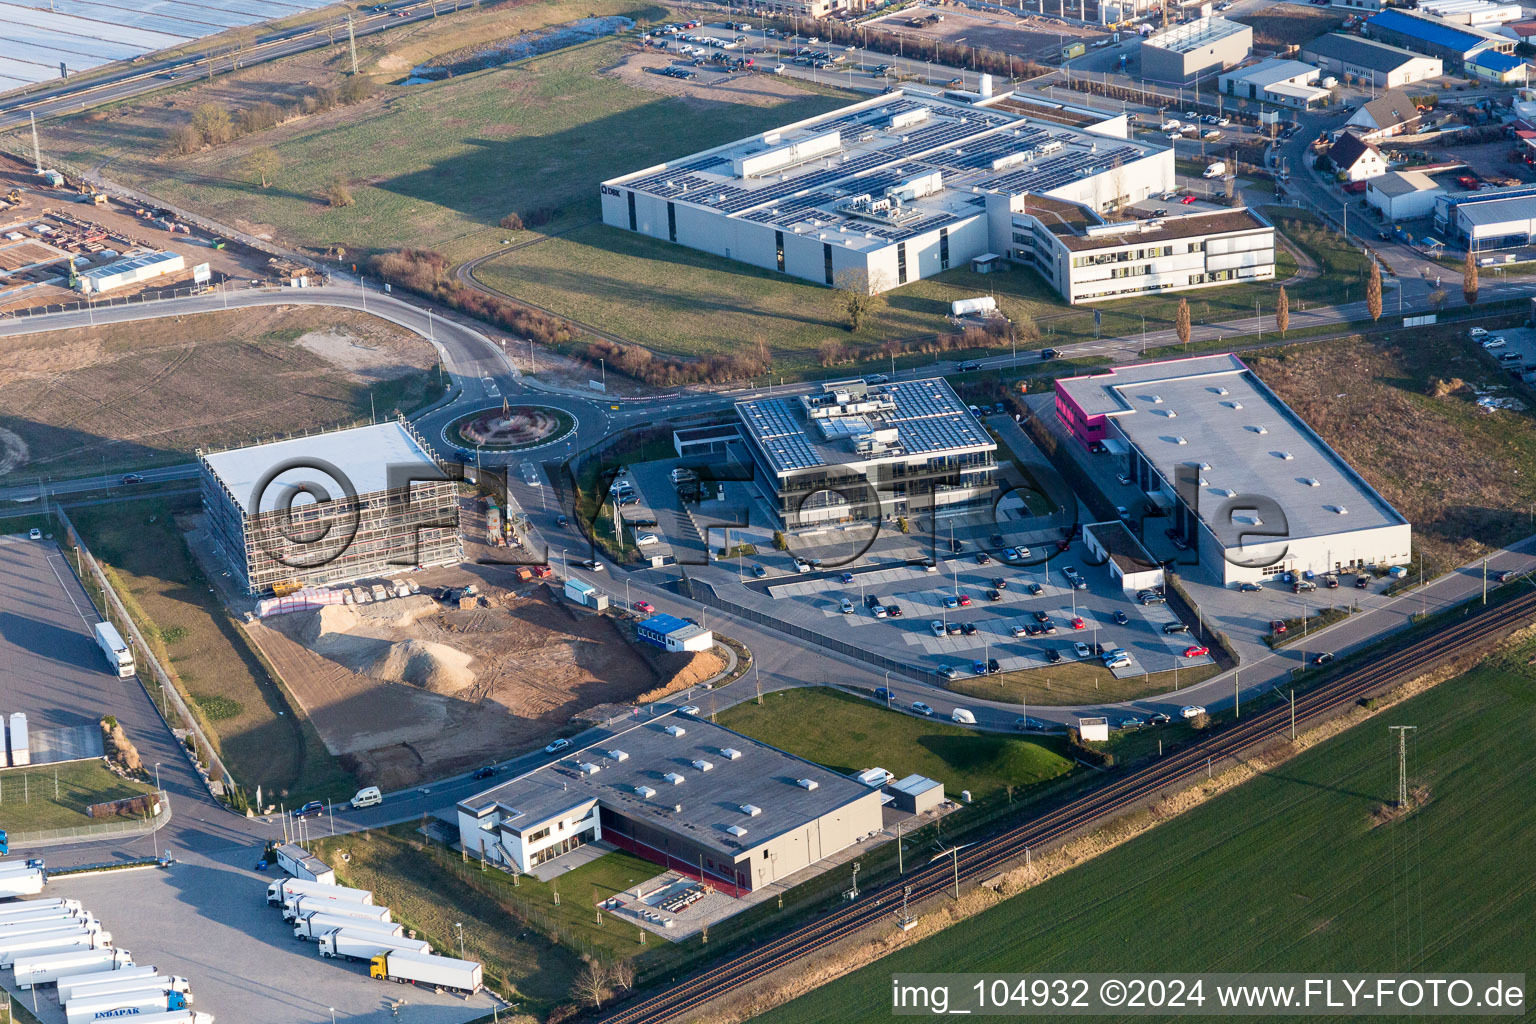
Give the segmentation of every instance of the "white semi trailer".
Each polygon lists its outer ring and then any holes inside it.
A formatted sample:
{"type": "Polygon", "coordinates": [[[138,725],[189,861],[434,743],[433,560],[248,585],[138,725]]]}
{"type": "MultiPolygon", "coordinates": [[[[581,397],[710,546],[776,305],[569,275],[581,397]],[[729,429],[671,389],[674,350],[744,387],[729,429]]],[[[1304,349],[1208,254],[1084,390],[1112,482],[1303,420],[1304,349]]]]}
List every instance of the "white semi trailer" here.
{"type": "Polygon", "coordinates": [[[283,905],[299,895],[308,894],[317,895],[343,902],[360,903],[366,905],[373,905],[373,895],[371,891],[293,878],[287,878],[270,884],[267,890],[267,901],[269,905],[278,906],[283,905]]]}
{"type": "MultiPolygon", "coordinates": [[[[59,1001],[67,1007],[79,1002],[92,1002],[128,996],[136,997],[143,992],[152,992],[168,995],[174,993],[182,997],[187,1006],[194,1002],[190,989],[190,983],[186,978],[161,976],[157,974],[147,978],[142,977],[68,990],[68,999],[62,993],[59,1001]]],[[[182,1007],[168,1007],[173,1009],[182,1007]]]]}
{"type": "Polygon", "coordinates": [[[425,955],[431,953],[430,944],[424,940],[388,936],[377,933],[361,932],[343,928],[322,936],[319,941],[319,954],[326,958],[342,958],[371,961],[373,957],[390,950],[409,952],[425,955]]]}
{"type": "Polygon", "coordinates": [[[186,1010],[186,1001],[180,993],[145,990],[143,992],[101,996],[97,998],[73,1000],[65,1009],[66,1024],[91,1024],[95,1021],[130,1016],[137,1020],[143,1015],[186,1010]]]}
{"type": "Polygon", "coordinates": [[[98,928],[101,924],[87,911],[81,918],[69,918],[35,919],[12,922],[0,927],[0,940],[33,934],[50,932],[64,927],[75,926],[85,929],[98,928]]]}
{"type": "Polygon", "coordinates": [[[43,890],[46,880],[42,870],[34,868],[24,868],[16,871],[0,872],[0,899],[14,898],[39,894],[43,890]]]}
{"type": "Polygon", "coordinates": [[[472,994],[479,991],[483,985],[483,969],[481,963],[441,956],[419,954],[391,949],[372,957],[369,976],[375,979],[440,987],[472,994]]]}
{"type": "Polygon", "coordinates": [[[75,899],[55,898],[22,901],[17,903],[0,906],[0,920],[5,920],[17,915],[32,914],[44,909],[61,909],[78,912],[83,908],[80,901],[75,899]]]}
{"type": "Polygon", "coordinates": [[[341,928],[357,931],[398,937],[403,935],[403,926],[396,923],[381,922],[318,912],[314,912],[294,920],[294,936],[299,939],[316,941],[325,933],[341,928]]]}
{"type": "Polygon", "coordinates": [[[99,930],[88,931],[80,928],[60,930],[54,933],[42,933],[0,941],[0,967],[10,967],[16,958],[51,952],[61,952],[73,949],[99,949],[110,948],[112,944],[111,933],[99,930]]]}
{"type": "Polygon", "coordinates": [[[391,912],[389,908],[329,899],[322,896],[306,894],[297,897],[284,907],[283,915],[286,920],[293,921],[315,912],[386,923],[391,922],[391,912]]]}
{"type": "Polygon", "coordinates": [[[114,970],[107,970],[61,979],[56,988],[58,999],[62,1005],[79,994],[108,987],[120,985],[125,981],[136,980],[142,982],[157,978],[159,974],[158,968],[153,965],[131,965],[114,970]]]}
{"type": "Polygon", "coordinates": [[[120,974],[144,969],[153,977],[154,968],[135,968],[130,951],[123,949],[83,949],[16,958],[12,965],[15,979],[20,988],[27,989],[35,985],[57,982],[62,990],[66,982],[76,978],[90,978],[120,974]]]}

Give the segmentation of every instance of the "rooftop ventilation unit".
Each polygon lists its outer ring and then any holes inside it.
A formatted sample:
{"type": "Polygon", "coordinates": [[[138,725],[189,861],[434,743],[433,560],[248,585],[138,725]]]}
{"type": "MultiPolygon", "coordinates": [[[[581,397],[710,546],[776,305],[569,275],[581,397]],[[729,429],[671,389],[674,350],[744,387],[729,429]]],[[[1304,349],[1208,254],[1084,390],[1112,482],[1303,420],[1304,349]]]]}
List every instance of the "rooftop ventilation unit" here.
{"type": "Polygon", "coordinates": [[[1307,486],[1312,487],[1320,487],[1320,482],[1315,478],[1304,478],[1302,482],[1307,486]]]}
{"type": "Polygon", "coordinates": [[[726,831],[731,835],[739,838],[747,834],[748,829],[735,825],[731,825],[726,828],[726,831]]]}
{"type": "Polygon", "coordinates": [[[675,786],[684,783],[684,776],[674,772],[668,772],[663,777],[664,781],[675,786]]]}
{"type": "Polygon", "coordinates": [[[1188,443],[1186,438],[1182,436],[1178,436],[1174,438],[1174,443],[1181,446],[1186,445],[1188,443]]]}
{"type": "Polygon", "coordinates": [[[1259,435],[1264,435],[1268,433],[1267,428],[1263,425],[1250,425],[1247,429],[1259,435]]]}
{"type": "Polygon", "coordinates": [[[681,804],[674,804],[672,808],[673,812],[676,813],[681,814],[683,809],[681,804]]]}
{"type": "Polygon", "coordinates": [[[1224,497],[1232,498],[1237,496],[1237,492],[1230,488],[1217,488],[1217,493],[1224,497]]]}
{"type": "Polygon", "coordinates": [[[754,817],[758,816],[762,813],[760,808],[755,805],[749,804],[744,804],[739,806],[742,813],[750,817],[754,817]]]}
{"type": "Polygon", "coordinates": [[[667,726],[665,731],[675,737],[681,737],[686,734],[686,730],[681,726],[674,724],[672,724],[667,726]]]}
{"type": "Polygon", "coordinates": [[[700,759],[694,759],[691,763],[694,768],[701,772],[707,772],[712,770],[713,766],[711,762],[700,759]]]}
{"type": "Polygon", "coordinates": [[[1163,404],[1163,399],[1161,395],[1155,394],[1151,396],[1151,402],[1154,404],[1163,404]]]}
{"type": "Polygon", "coordinates": [[[806,778],[796,779],[796,785],[809,791],[815,791],[818,787],[818,783],[814,780],[806,778]]]}
{"type": "Polygon", "coordinates": [[[1165,416],[1167,418],[1176,418],[1178,414],[1175,410],[1169,409],[1165,410],[1160,410],[1160,414],[1165,416]]]}
{"type": "Polygon", "coordinates": [[[609,758],[617,762],[622,762],[627,760],[629,756],[626,751],[615,749],[605,751],[609,758]]]}
{"type": "Polygon", "coordinates": [[[588,762],[583,762],[578,764],[578,768],[583,775],[591,776],[600,772],[601,768],[596,764],[588,762]]]}
{"type": "Polygon", "coordinates": [[[1233,401],[1222,403],[1233,410],[1241,410],[1244,406],[1240,401],[1234,400],[1233,401]]]}
{"type": "Polygon", "coordinates": [[[720,749],[720,754],[728,760],[735,760],[742,757],[742,752],[733,748],[726,747],[720,749]]]}
{"type": "Polygon", "coordinates": [[[1345,515],[1349,513],[1347,507],[1340,505],[1331,505],[1326,506],[1329,510],[1339,515],[1345,515]]]}
{"type": "Polygon", "coordinates": [[[1228,389],[1224,387],[1217,387],[1213,389],[1217,395],[1224,395],[1228,394],[1228,389]]]}
{"type": "Polygon", "coordinates": [[[648,786],[642,785],[634,786],[634,792],[642,798],[648,799],[656,795],[656,790],[648,786]]]}
{"type": "Polygon", "coordinates": [[[1275,453],[1277,457],[1283,460],[1289,461],[1294,459],[1293,454],[1287,451],[1283,451],[1275,453]]]}

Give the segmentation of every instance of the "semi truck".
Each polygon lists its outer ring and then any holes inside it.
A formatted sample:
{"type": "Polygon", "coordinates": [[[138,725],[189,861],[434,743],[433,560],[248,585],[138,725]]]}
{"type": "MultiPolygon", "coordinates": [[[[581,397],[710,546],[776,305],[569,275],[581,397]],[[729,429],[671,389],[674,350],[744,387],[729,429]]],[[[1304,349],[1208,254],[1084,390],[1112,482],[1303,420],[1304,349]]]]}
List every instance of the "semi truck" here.
{"type": "Polygon", "coordinates": [[[270,905],[279,906],[302,894],[325,895],[332,899],[368,905],[373,905],[373,896],[370,891],[294,878],[287,878],[270,884],[267,891],[267,901],[270,905]]]}
{"type": "Polygon", "coordinates": [[[89,1024],[99,1019],[134,1016],[187,1009],[186,1001],[181,993],[146,990],[136,993],[126,993],[118,995],[104,995],[97,998],[73,1000],[65,1009],[67,1024],[89,1024]]]}
{"type": "Polygon", "coordinates": [[[0,939],[5,939],[57,930],[58,928],[74,926],[89,929],[99,927],[99,922],[88,911],[82,917],[59,917],[8,922],[4,925],[0,925],[0,939]]]}
{"type": "Polygon", "coordinates": [[[8,732],[9,750],[9,766],[14,767],[31,765],[28,724],[25,712],[16,712],[10,715],[8,732]]]}
{"type": "Polygon", "coordinates": [[[149,992],[164,995],[176,994],[182,997],[187,1006],[194,1002],[190,989],[190,984],[186,978],[154,975],[147,978],[141,977],[89,986],[70,990],[68,1000],[61,995],[60,1001],[67,1006],[79,1002],[94,1002],[129,996],[137,997],[142,993],[149,992]]]}
{"type": "Polygon", "coordinates": [[[42,870],[32,869],[27,871],[12,874],[0,875],[0,899],[6,899],[39,894],[44,887],[45,879],[42,870]]]}
{"type": "Polygon", "coordinates": [[[275,849],[278,868],[297,879],[335,885],[335,872],[322,861],[296,844],[282,844],[275,849]]]}
{"type": "Polygon", "coordinates": [[[136,671],[132,652],[115,627],[109,622],[98,622],[94,628],[96,642],[106,658],[110,670],[122,679],[134,676],[136,671]]]}
{"type": "MultiPolygon", "coordinates": [[[[135,970],[131,952],[124,949],[86,949],[15,958],[12,966],[16,983],[24,990],[34,985],[58,982],[62,990],[64,983],[76,978],[94,978],[113,975],[135,970]]],[[[152,975],[154,968],[146,968],[152,975]]]]}
{"type": "Polygon", "coordinates": [[[0,967],[10,967],[16,958],[51,952],[62,952],[73,949],[102,949],[112,947],[112,937],[110,932],[98,930],[89,931],[77,928],[61,930],[53,933],[41,933],[4,940],[0,940],[0,967]]]}
{"type": "Polygon", "coordinates": [[[15,916],[29,915],[45,909],[62,909],[77,912],[82,909],[82,904],[77,899],[53,898],[21,901],[16,903],[0,906],[0,922],[15,916]]]}
{"type": "Polygon", "coordinates": [[[349,930],[397,937],[403,935],[403,927],[399,924],[395,924],[317,912],[313,912],[295,919],[294,924],[294,937],[303,940],[317,940],[326,933],[344,927],[349,930]]]}
{"type": "Polygon", "coordinates": [[[372,961],[373,957],[389,951],[400,951],[426,955],[431,953],[430,943],[420,940],[389,936],[378,933],[356,931],[343,927],[320,937],[318,951],[322,957],[372,961]]]}
{"type": "MultiPolygon", "coordinates": [[[[39,920],[82,918],[84,915],[78,906],[72,909],[67,907],[51,906],[0,916],[0,928],[15,923],[39,920]]],[[[16,906],[26,907],[26,902],[16,906]]]]}
{"type": "Polygon", "coordinates": [[[334,915],[386,923],[391,922],[391,910],[386,907],[379,907],[358,903],[350,903],[309,895],[301,895],[284,907],[283,914],[285,920],[293,921],[308,914],[319,912],[334,915]]]}
{"type": "Polygon", "coordinates": [[[381,953],[372,958],[370,965],[370,977],[374,979],[435,986],[471,994],[478,992],[483,984],[481,963],[435,955],[426,955],[396,950],[381,953]]]}
{"type": "Polygon", "coordinates": [[[77,998],[94,991],[113,991],[127,981],[147,982],[158,977],[158,968],[153,965],[140,966],[129,966],[114,970],[107,970],[60,979],[57,988],[57,994],[60,1004],[67,1004],[70,999],[77,998]]]}

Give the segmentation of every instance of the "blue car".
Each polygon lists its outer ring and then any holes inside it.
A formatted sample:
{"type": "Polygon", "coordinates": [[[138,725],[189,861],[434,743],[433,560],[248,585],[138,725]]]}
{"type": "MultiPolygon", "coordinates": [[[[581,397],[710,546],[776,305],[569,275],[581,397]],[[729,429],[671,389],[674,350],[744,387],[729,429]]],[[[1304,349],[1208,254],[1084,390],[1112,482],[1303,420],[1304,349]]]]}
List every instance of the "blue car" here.
{"type": "Polygon", "coordinates": [[[297,818],[317,817],[324,815],[324,805],[321,801],[313,800],[306,803],[292,812],[292,817],[297,818]]]}
{"type": "Polygon", "coordinates": [[[845,585],[851,584],[854,582],[854,578],[852,574],[848,572],[843,572],[840,577],[840,582],[845,585]]]}

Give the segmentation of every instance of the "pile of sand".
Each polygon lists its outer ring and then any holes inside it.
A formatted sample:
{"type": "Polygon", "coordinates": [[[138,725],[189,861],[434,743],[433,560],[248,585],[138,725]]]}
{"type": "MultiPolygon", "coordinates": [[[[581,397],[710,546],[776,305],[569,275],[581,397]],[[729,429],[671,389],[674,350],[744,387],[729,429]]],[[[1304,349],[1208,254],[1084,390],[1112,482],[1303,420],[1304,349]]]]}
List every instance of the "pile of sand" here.
{"type": "Polygon", "coordinates": [[[375,604],[325,606],[310,614],[300,631],[300,641],[320,655],[339,663],[354,672],[377,679],[411,684],[437,693],[454,694],[475,683],[476,675],[469,667],[474,656],[442,643],[414,638],[400,639],[400,632],[410,629],[420,619],[437,613],[438,605],[429,595],[416,595],[375,604]]]}
{"type": "Polygon", "coordinates": [[[475,674],[468,668],[473,656],[441,643],[414,639],[392,644],[370,664],[358,670],[362,673],[378,679],[411,684],[438,693],[449,694],[456,693],[475,682],[475,674]]]}

